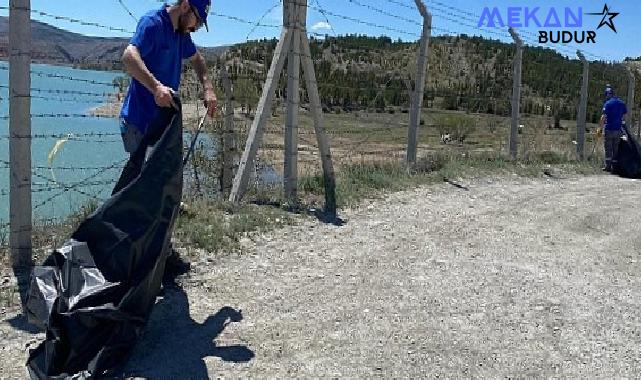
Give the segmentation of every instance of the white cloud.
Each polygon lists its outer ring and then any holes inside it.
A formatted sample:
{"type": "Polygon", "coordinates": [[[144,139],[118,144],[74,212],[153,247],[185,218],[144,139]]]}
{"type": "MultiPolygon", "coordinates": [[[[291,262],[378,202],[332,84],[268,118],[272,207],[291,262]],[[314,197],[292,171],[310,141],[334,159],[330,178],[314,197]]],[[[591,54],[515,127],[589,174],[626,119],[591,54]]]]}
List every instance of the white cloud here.
{"type": "Polygon", "coordinates": [[[331,25],[329,23],[325,22],[318,22],[312,26],[312,30],[319,30],[324,29],[329,30],[331,29],[331,25]]]}

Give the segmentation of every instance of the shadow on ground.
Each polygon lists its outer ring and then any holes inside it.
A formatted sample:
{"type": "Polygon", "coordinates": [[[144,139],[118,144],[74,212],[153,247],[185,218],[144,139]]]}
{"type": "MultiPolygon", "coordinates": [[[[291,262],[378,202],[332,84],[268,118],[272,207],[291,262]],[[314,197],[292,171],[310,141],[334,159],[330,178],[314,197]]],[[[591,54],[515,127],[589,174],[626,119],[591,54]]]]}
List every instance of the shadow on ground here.
{"type": "Polygon", "coordinates": [[[165,287],[163,298],[155,307],[142,338],[135,348],[129,361],[122,370],[119,377],[174,378],[209,379],[204,359],[208,357],[217,357],[227,362],[242,363],[249,362],[255,356],[252,350],[243,345],[217,346],[214,341],[229,323],[242,321],[243,317],[241,311],[228,306],[224,307],[201,323],[194,321],[190,315],[187,295],[181,287],[174,285],[165,287]]]}
{"type": "Polygon", "coordinates": [[[321,222],[327,224],[331,224],[335,226],[344,226],[347,222],[336,214],[337,213],[327,211],[320,209],[308,209],[298,206],[285,206],[278,202],[274,201],[257,200],[250,203],[260,206],[267,206],[276,208],[295,215],[307,215],[315,217],[321,222]]]}

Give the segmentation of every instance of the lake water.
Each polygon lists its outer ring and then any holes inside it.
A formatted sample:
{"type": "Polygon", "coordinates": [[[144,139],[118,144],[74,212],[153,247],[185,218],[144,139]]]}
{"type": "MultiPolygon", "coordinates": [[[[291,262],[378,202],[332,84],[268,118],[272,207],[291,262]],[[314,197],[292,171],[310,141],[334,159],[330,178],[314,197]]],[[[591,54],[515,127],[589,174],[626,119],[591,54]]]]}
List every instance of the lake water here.
{"type": "MultiPolygon", "coordinates": [[[[50,117],[32,117],[32,124],[32,199],[34,218],[58,218],[66,215],[83,203],[95,197],[102,199],[108,197],[114,181],[118,176],[126,158],[120,139],[117,119],[110,118],[50,117]],[[67,134],[74,136],[61,147],[52,164],[53,169],[49,168],[47,157],[60,137],[67,134]],[[78,183],[86,179],[85,183],[77,189],[86,194],[72,190],[64,191],[64,186],[78,183]],[[88,134],[111,134],[108,136],[85,136],[88,134]],[[101,168],[112,166],[109,170],[101,168]]],[[[89,110],[105,102],[108,97],[89,95],[115,92],[113,86],[64,79],[52,76],[69,77],[108,84],[123,73],[79,70],[65,67],[33,64],[32,69],[32,94],[31,115],[54,114],[88,114],[89,110]],[[52,93],[51,91],[83,92],[89,94],[63,93],[52,93]]],[[[2,131],[0,141],[0,159],[3,163],[0,173],[0,220],[8,222],[9,196],[9,169],[5,166],[9,159],[9,120],[0,120],[2,131]]],[[[0,115],[9,115],[8,76],[8,62],[0,62],[0,115]]]]}
{"type": "MultiPolygon", "coordinates": [[[[105,96],[96,96],[96,94],[110,94],[114,92],[113,79],[123,73],[71,69],[67,67],[32,64],[31,104],[32,124],[32,201],[34,219],[63,218],[92,199],[107,200],[128,156],[123,149],[117,118],[77,117],[77,115],[88,115],[90,109],[100,106],[109,99],[105,96]],[[59,149],[50,167],[47,157],[58,140],[71,136],[59,149]],[[72,115],[76,117],[36,117],[43,114],[72,115]]],[[[0,118],[0,226],[9,221],[9,169],[6,164],[9,160],[9,121],[0,118]]],[[[0,62],[0,116],[9,115],[8,76],[8,62],[0,62]]],[[[271,166],[259,168],[259,182],[269,184],[279,183],[281,179],[271,166]]],[[[202,133],[198,144],[205,149],[208,155],[216,154],[215,139],[202,133]]],[[[185,133],[185,143],[189,142],[191,136],[185,133]]]]}

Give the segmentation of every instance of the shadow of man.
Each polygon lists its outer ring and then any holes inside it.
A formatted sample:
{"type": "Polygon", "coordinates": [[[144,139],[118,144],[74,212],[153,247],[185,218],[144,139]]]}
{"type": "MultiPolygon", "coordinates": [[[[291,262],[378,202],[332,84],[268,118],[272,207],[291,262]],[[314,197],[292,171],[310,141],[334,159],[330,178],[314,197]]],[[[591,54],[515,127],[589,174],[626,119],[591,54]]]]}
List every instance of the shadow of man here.
{"type": "Polygon", "coordinates": [[[227,362],[243,363],[251,360],[255,355],[250,349],[243,345],[223,346],[217,346],[214,340],[225,328],[229,323],[242,321],[243,317],[241,311],[228,306],[223,307],[216,313],[209,316],[202,324],[195,321],[190,317],[188,298],[183,289],[176,285],[165,287],[164,297],[156,306],[148,323],[146,331],[134,350],[130,359],[123,369],[122,376],[131,377],[209,379],[208,372],[203,358],[212,357],[218,357],[227,362]]]}

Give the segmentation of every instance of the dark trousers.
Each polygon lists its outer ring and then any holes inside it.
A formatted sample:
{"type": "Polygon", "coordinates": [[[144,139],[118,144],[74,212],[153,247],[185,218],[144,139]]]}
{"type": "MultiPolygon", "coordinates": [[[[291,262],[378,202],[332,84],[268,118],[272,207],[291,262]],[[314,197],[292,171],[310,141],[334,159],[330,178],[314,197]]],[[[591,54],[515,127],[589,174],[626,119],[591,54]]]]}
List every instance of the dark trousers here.
{"type": "Polygon", "coordinates": [[[150,123],[145,133],[140,138],[140,133],[137,126],[129,124],[122,120],[123,125],[122,136],[125,150],[130,153],[130,157],[123,170],[112,192],[112,196],[124,188],[140,175],[145,161],[148,148],[155,145],[162,136],[164,131],[167,126],[157,122],[150,123]]]}
{"type": "Polygon", "coordinates": [[[613,166],[617,164],[616,159],[617,154],[620,141],[622,134],[622,130],[615,130],[611,131],[607,130],[604,133],[604,141],[605,163],[605,168],[609,170],[613,170],[613,166]]]}

